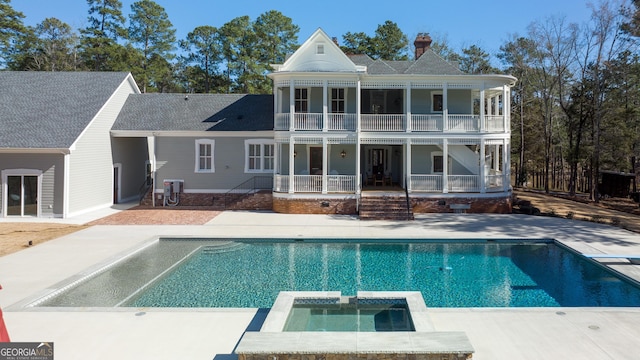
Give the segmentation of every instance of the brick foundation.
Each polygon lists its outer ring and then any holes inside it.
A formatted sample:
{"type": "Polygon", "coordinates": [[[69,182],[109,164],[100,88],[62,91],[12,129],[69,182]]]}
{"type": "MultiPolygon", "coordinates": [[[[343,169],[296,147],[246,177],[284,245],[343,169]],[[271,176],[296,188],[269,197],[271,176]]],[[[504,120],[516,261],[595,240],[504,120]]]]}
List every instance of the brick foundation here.
{"type": "MultiPolygon", "coordinates": [[[[210,193],[206,194],[198,193],[181,193],[179,202],[176,208],[185,207],[205,207],[218,209],[237,210],[271,210],[273,206],[272,195],[271,191],[262,191],[252,194],[241,195],[237,198],[230,198],[221,193],[210,193]]],[[[141,205],[151,206],[153,202],[150,195],[141,201],[141,205]]],[[[163,197],[156,193],[156,207],[163,207],[163,197]]]]}
{"type": "Polygon", "coordinates": [[[356,207],[356,199],[338,199],[316,198],[307,199],[273,198],[273,211],[281,213],[300,214],[341,214],[346,215],[357,214],[356,207]]]}
{"type": "Polygon", "coordinates": [[[470,197],[464,198],[430,198],[410,197],[411,203],[414,213],[452,213],[455,211],[449,207],[453,204],[469,205],[468,209],[463,211],[467,213],[487,213],[508,214],[512,212],[512,200],[510,196],[505,197],[479,198],[470,197]]]}

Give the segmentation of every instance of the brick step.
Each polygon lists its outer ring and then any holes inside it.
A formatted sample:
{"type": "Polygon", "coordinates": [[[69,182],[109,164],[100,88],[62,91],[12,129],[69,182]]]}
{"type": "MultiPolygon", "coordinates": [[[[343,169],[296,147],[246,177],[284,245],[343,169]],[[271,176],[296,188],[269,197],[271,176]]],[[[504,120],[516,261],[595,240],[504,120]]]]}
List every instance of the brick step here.
{"type": "Polygon", "coordinates": [[[409,210],[408,212],[406,198],[402,197],[382,196],[367,196],[361,198],[361,202],[359,206],[359,216],[361,220],[413,220],[413,213],[409,210]]]}

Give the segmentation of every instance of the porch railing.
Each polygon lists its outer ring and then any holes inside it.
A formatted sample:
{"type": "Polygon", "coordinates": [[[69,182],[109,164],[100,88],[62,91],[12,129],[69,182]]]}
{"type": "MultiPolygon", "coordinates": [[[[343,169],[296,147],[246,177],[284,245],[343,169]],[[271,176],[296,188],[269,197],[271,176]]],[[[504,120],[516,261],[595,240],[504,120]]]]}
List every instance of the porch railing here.
{"type": "Polygon", "coordinates": [[[443,189],[442,183],[443,183],[443,175],[411,175],[410,179],[411,183],[411,187],[412,191],[427,192],[441,192],[443,189]]]}
{"type": "Polygon", "coordinates": [[[505,176],[501,174],[498,174],[494,175],[486,175],[485,178],[485,186],[487,191],[490,192],[498,192],[503,191],[504,187],[504,178],[505,176]]]}
{"type": "Polygon", "coordinates": [[[448,188],[450,192],[480,192],[479,175],[448,175],[447,178],[448,184],[448,188]]]}
{"type": "MultiPolygon", "coordinates": [[[[327,175],[327,192],[334,193],[340,192],[347,193],[356,193],[356,175],[327,175]]],[[[321,193],[323,188],[322,175],[294,175],[294,192],[307,193],[321,193]]],[[[274,191],[279,192],[289,192],[289,175],[275,175],[274,184],[274,191]]]]}
{"type": "Polygon", "coordinates": [[[341,192],[354,193],[356,190],[356,175],[327,175],[327,192],[341,192]]]}
{"type": "MultiPolygon", "coordinates": [[[[495,175],[485,175],[485,183],[481,185],[481,177],[478,175],[447,175],[448,191],[460,193],[479,193],[484,185],[486,192],[500,192],[504,190],[505,180],[505,175],[501,174],[495,175]]],[[[416,192],[429,192],[438,193],[443,191],[444,176],[440,174],[412,174],[409,178],[411,191],[416,192]]],[[[327,175],[327,184],[326,189],[328,193],[355,193],[357,185],[356,175],[327,175]]],[[[323,189],[323,175],[294,175],[294,192],[299,193],[322,193],[323,189]]],[[[275,175],[273,188],[275,192],[280,192],[285,193],[289,192],[289,175],[275,175]]]]}

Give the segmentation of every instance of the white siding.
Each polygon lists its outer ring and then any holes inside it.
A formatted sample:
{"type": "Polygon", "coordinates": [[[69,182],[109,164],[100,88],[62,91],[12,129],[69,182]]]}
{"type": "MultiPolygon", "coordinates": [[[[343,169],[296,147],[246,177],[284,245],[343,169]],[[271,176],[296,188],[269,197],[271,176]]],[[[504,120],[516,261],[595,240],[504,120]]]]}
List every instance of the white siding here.
{"type": "Polygon", "coordinates": [[[69,217],[92,209],[110,206],[113,202],[113,165],[110,136],[110,130],[117,116],[129,94],[134,93],[135,89],[127,79],[120,86],[76,142],[75,149],[71,151],[69,174],[69,217]]]}

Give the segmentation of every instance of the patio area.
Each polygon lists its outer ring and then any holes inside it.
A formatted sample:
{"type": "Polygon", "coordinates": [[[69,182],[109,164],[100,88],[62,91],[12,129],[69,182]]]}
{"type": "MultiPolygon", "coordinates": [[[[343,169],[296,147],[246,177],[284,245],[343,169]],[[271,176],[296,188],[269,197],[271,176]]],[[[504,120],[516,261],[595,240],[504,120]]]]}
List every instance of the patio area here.
{"type": "MultiPolygon", "coordinates": [[[[17,342],[55,342],[55,357],[65,359],[213,359],[235,359],[234,349],[246,331],[258,331],[266,314],[265,309],[236,309],[86,308],[21,308],[26,302],[56,287],[60,282],[110,259],[114,259],[159,236],[225,237],[350,238],[436,238],[457,239],[480,238],[553,238],[582,253],[607,253],[640,254],[640,235],[608,225],[559,218],[518,215],[435,214],[419,215],[411,222],[379,221],[365,223],[352,216],[290,215],[267,212],[221,212],[202,225],[95,225],[80,231],[0,258],[1,283],[0,302],[11,339],[17,342]]],[[[636,354],[627,350],[640,337],[640,308],[428,308],[428,313],[436,331],[464,331],[475,350],[474,359],[526,359],[561,358],[636,359],[636,354]]],[[[602,260],[627,276],[640,280],[640,267],[619,259],[602,260]]]]}

